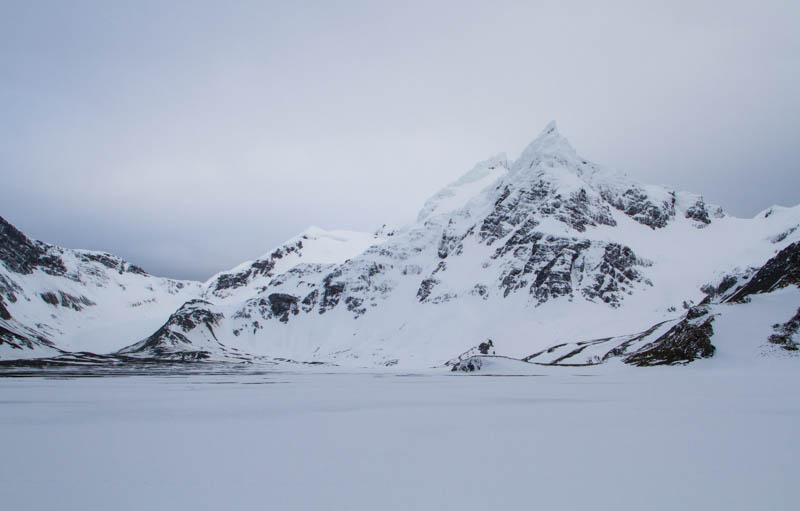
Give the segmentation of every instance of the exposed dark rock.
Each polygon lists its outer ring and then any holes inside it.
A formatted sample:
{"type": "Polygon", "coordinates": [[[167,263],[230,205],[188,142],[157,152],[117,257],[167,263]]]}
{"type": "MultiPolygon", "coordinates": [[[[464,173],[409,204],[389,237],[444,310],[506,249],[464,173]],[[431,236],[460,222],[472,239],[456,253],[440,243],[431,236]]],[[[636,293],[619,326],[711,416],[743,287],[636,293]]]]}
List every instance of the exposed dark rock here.
{"type": "Polygon", "coordinates": [[[569,363],[568,361],[581,353],[591,345],[589,344],[581,344],[576,348],[552,361],[547,365],[593,365],[600,362],[591,361],[579,364],[569,363]]]}
{"type": "MultiPolygon", "coordinates": [[[[142,268],[136,265],[132,264],[128,264],[125,270],[127,273],[131,273],[141,275],[149,275],[142,268]]],[[[183,284],[179,283],[178,282],[178,287],[181,288],[183,284]]]]}
{"type": "MultiPolygon", "coordinates": [[[[386,296],[391,288],[381,277],[387,267],[377,262],[365,260],[348,260],[326,275],[320,283],[314,282],[320,273],[329,269],[334,265],[301,264],[281,274],[264,287],[262,291],[291,282],[295,284],[299,283],[305,288],[310,289],[302,300],[297,296],[297,311],[307,313],[316,309],[321,315],[342,303],[357,317],[366,312],[368,306],[375,306],[375,297],[386,296]],[[311,279],[305,280],[312,275],[311,279]]],[[[267,315],[262,314],[263,319],[270,319],[267,315]]]]}
{"type": "Polygon", "coordinates": [[[430,295],[433,289],[439,282],[439,280],[434,278],[425,278],[421,283],[416,295],[419,302],[425,302],[430,295]]]}
{"type": "Polygon", "coordinates": [[[302,241],[298,240],[294,244],[278,248],[266,257],[253,262],[249,267],[239,272],[223,274],[218,277],[214,285],[214,293],[229,289],[233,289],[245,286],[257,276],[272,276],[272,272],[277,261],[291,253],[299,253],[303,247],[302,241]]]}
{"type": "Polygon", "coordinates": [[[487,286],[482,284],[476,284],[469,293],[473,295],[479,296],[485,300],[489,299],[489,291],[487,286]]]}
{"type": "Polygon", "coordinates": [[[336,270],[327,276],[323,281],[323,292],[320,304],[320,314],[334,307],[343,299],[348,309],[357,317],[366,312],[366,304],[374,306],[376,296],[386,297],[391,290],[391,284],[384,281],[381,277],[387,269],[386,265],[368,260],[348,260],[336,270]]]}
{"type": "Polygon", "coordinates": [[[85,261],[97,262],[110,269],[119,270],[121,265],[121,261],[117,258],[109,254],[101,254],[89,253],[85,252],[81,254],[81,258],[85,261]]]}
{"type": "Polygon", "coordinates": [[[606,244],[600,265],[595,269],[594,278],[589,285],[582,289],[584,296],[590,299],[599,298],[604,302],[615,307],[621,303],[622,293],[630,294],[630,287],[633,282],[643,282],[648,285],[652,285],[635,267],[640,266],[645,266],[651,263],[639,259],[631,248],[614,243],[606,244]]]}
{"type": "MultiPolygon", "coordinates": [[[[512,251],[515,257],[519,257],[525,255],[525,249],[528,245],[532,245],[534,249],[536,245],[544,236],[544,234],[535,230],[538,225],[537,221],[533,219],[529,219],[528,221],[524,222],[502,246],[498,248],[492,256],[493,260],[500,258],[512,251]]],[[[535,254],[535,250],[532,250],[531,255],[535,254]]]]}
{"type": "Polygon", "coordinates": [[[19,273],[28,274],[32,273],[39,259],[43,254],[43,250],[35,244],[20,231],[0,216],[0,258],[9,270],[19,273]]]}
{"type": "Polygon", "coordinates": [[[625,363],[637,366],[648,366],[686,364],[700,358],[708,358],[714,356],[715,348],[711,342],[713,331],[712,324],[714,317],[712,316],[699,323],[687,319],[680,322],[656,340],[623,359],[625,363]]]}
{"type": "Polygon", "coordinates": [[[59,304],[59,300],[58,296],[54,293],[50,292],[46,292],[48,293],[43,293],[40,295],[43,301],[51,305],[57,306],[59,304]]]}
{"type": "Polygon", "coordinates": [[[671,203],[665,203],[657,204],[651,201],[645,191],[637,188],[630,188],[621,195],[616,195],[612,192],[608,190],[601,192],[602,197],[617,209],[622,211],[636,221],[653,229],[665,227],[670,218],[674,217],[674,195],[671,203]]]}
{"type": "Polygon", "coordinates": [[[599,203],[593,203],[589,198],[585,189],[580,189],[579,191],[570,195],[565,200],[553,202],[552,206],[562,210],[554,214],[555,218],[570,226],[580,232],[584,232],[587,226],[605,225],[612,226],[616,226],[616,222],[613,218],[609,209],[599,203]]]}
{"type": "Polygon", "coordinates": [[[623,356],[628,350],[631,345],[649,336],[665,323],[661,322],[654,325],[648,329],[633,336],[632,336],[627,340],[610,350],[601,357],[601,361],[606,361],[612,358],[623,356]]]}
{"type": "Polygon", "coordinates": [[[464,360],[460,360],[452,365],[451,372],[474,372],[480,370],[482,366],[482,357],[471,357],[464,360]]]}
{"type": "Polygon", "coordinates": [[[289,294],[279,293],[272,293],[267,297],[269,301],[272,313],[276,318],[277,316],[282,323],[287,323],[289,318],[289,314],[297,315],[299,311],[298,306],[298,298],[289,294]]]}
{"type": "Polygon", "coordinates": [[[529,362],[538,357],[546,353],[551,353],[556,350],[568,344],[563,342],[562,344],[554,345],[549,347],[545,349],[532,354],[526,357],[522,358],[522,361],[529,362]]]}
{"type": "Polygon", "coordinates": [[[570,267],[582,249],[588,247],[589,242],[582,243],[575,239],[558,238],[537,233],[518,232],[511,236],[504,245],[495,252],[492,258],[498,258],[513,250],[514,264],[509,266],[501,276],[501,288],[506,296],[515,291],[523,288],[533,281],[529,291],[542,303],[548,299],[569,294],[572,290],[571,281],[564,278],[565,274],[571,272],[570,267]]]}
{"type": "Polygon", "coordinates": [[[725,293],[734,288],[738,283],[740,279],[740,275],[725,275],[715,287],[713,284],[707,284],[701,287],[701,291],[707,295],[708,301],[711,301],[718,297],[722,297],[725,293]]]}
{"type": "Polygon", "coordinates": [[[13,317],[11,316],[10,312],[6,309],[5,303],[1,295],[0,298],[0,319],[9,320],[13,317]]]}
{"type": "Polygon", "coordinates": [[[21,287],[15,282],[9,278],[6,278],[1,271],[0,274],[0,297],[4,296],[8,303],[16,303],[17,299],[16,294],[17,293],[22,291],[21,287]]]}
{"type": "Polygon", "coordinates": [[[774,325],[773,328],[776,333],[771,335],[768,339],[769,342],[780,346],[784,349],[790,351],[798,351],[798,343],[795,339],[795,336],[800,329],[800,307],[794,316],[790,320],[783,324],[774,325]]]}
{"type": "Polygon", "coordinates": [[[11,330],[0,324],[0,345],[6,344],[13,349],[35,349],[41,347],[49,348],[54,350],[61,351],[49,340],[40,335],[35,335],[27,336],[11,330]]]}
{"type": "Polygon", "coordinates": [[[685,214],[686,218],[692,219],[707,225],[711,223],[708,210],[706,208],[705,204],[702,200],[699,200],[692,206],[687,209],[685,214]]]}
{"type": "Polygon", "coordinates": [[[437,253],[439,258],[444,259],[451,253],[457,255],[461,254],[463,247],[462,243],[464,236],[451,232],[450,229],[453,223],[452,218],[449,223],[448,228],[444,231],[440,240],[437,253]]]}
{"type": "MultiPolygon", "coordinates": [[[[495,343],[490,339],[486,340],[460,354],[459,356],[448,361],[444,365],[448,367],[457,365],[463,362],[465,362],[471,359],[479,359],[481,355],[495,355],[495,343]]],[[[465,369],[456,369],[460,371],[465,369]]]]}
{"type": "Polygon", "coordinates": [[[521,223],[524,219],[515,214],[512,218],[512,212],[515,210],[520,199],[517,197],[510,199],[511,190],[507,185],[495,203],[495,208],[490,215],[484,219],[479,230],[479,237],[486,245],[490,245],[496,241],[505,237],[508,233],[512,231],[515,225],[513,222],[521,223]]]}
{"type": "Polygon", "coordinates": [[[202,300],[197,299],[189,301],[185,304],[175,313],[170,318],[168,322],[181,327],[182,330],[187,331],[194,329],[197,325],[204,324],[213,332],[212,326],[217,326],[223,315],[219,313],[212,313],[207,307],[211,307],[212,303],[202,300]]]}
{"type": "Polygon", "coordinates": [[[109,269],[116,270],[119,274],[130,273],[145,276],[149,276],[141,267],[127,262],[111,254],[105,253],[79,252],[80,258],[85,262],[96,263],[100,264],[109,269]]]}
{"type": "Polygon", "coordinates": [[[696,319],[706,315],[709,313],[709,309],[707,307],[702,305],[698,305],[690,308],[686,314],[686,318],[690,320],[696,319]]]}
{"type": "Polygon", "coordinates": [[[208,351],[198,350],[200,351],[189,351],[167,352],[159,354],[158,359],[164,361],[174,361],[191,362],[209,359],[211,355],[208,351]]]}
{"type": "MultiPolygon", "coordinates": [[[[446,261],[440,261],[435,269],[431,272],[431,276],[423,280],[420,285],[416,294],[418,301],[421,302],[427,302],[433,290],[441,281],[433,275],[435,275],[446,270],[447,266],[446,261]]],[[[441,296],[432,303],[440,303],[445,297],[441,296]]]]}
{"type": "Polygon", "coordinates": [[[335,282],[334,279],[341,276],[341,272],[334,272],[326,277],[323,282],[323,295],[321,300],[319,312],[321,314],[334,307],[339,303],[341,297],[345,290],[345,282],[335,282]]]}
{"type": "Polygon", "coordinates": [[[52,292],[44,293],[40,295],[43,301],[51,305],[56,306],[60,305],[66,308],[71,308],[77,311],[81,310],[86,306],[90,306],[97,305],[93,301],[84,296],[76,297],[68,293],[58,291],[58,295],[52,292]]]}
{"type": "Polygon", "coordinates": [[[186,357],[208,358],[207,352],[195,350],[184,350],[183,346],[189,346],[193,343],[185,334],[200,326],[205,326],[213,338],[217,339],[214,329],[224,317],[222,313],[215,313],[210,310],[213,305],[209,302],[202,300],[196,299],[185,303],[174,313],[170,317],[164,325],[146,340],[121,350],[119,354],[131,354],[144,353],[162,359],[170,359],[176,357],[181,361],[186,357]]]}
{"type": "Polygon", "coordinates": [[[522,361],[545,365],[566,366],[582,366],[599,364],[613,358],[621,357],[627,354],[631,346],[653,334],[664,322],[656,324],[644,331],[636,334],[617,337],[608,337],[584,341],[558,344],[545,349],[523,358],[522,361]],[[607,345],[610,349],[602,355],[597,355],[587,358],[577,359],[586,349],[592,347],[597,353],[597,346],[607,345]],[[554,359],[546,356],[552,354],[558,350],[564,353],[554,359]]]}
{"type": "Polygon", "coordinates": [[[59,291],[60,301],[60,305],[63,307],[71,308],[77,311],[81,310],[86,306],[92,306],[97,304],[84,296],[76,297],[70,294],[59,291]]]}
{"type": "Polygon", "coordinates": [[[541,179],[532,183],[529,187],[516,190],[506,187],[495,204],[494,210],[484,219],[479,230],[480,240],[489,245],[502,238],[524,223],[529,223],[527,230],[531,231],[536,224],[535,216],[550,216],[580,232],[584,232],[587,226],[605,225],[614,226],[616,223],[607,205],[598,200],[591,200],[584,188],[565,197],[550,183],[541,179]]]}
{"type": "Polygon", "coordinates": [[[365,273],[366,277],[364,276],[360,277],[362,280],[369,281],[369,278],[376,276],[384,271],[384,266],[376,263],[367,264],[367,268],[365,273]]]}
{"type": "Polygon", "coordinates": [[[437,295],[430,300],[430,303],[437,304],[446,303],[458,298],[458,294],[446,292],[447,293],[439,294],[437,295]]]}
{"type": "Polygon", "coordinates": [[[52,254],[47,253],[43,255],[38,259],[37,264],[38,268],[51,275],[58,276],[63,276],[68,272],[60,256],[54,253],[52,254]]]}
{"type": "MultiPolygon", "coordinates": [[[[548,237],[547,241],[555,245],[555,255],[541,267],[537,270],[534,282],[530,288],[530,293],[535,296],[540,304],[551,299],[571,295],[573,291],[572,282],[572,274],[574,266],[582,251],[588,248],[591,243],[587,240],[578,241],[572,240],[559,240],[548,237]]],[[[538,253],[534,250],[522,273],[532,270],[538,253]]],[[[545,251],[537,251],[540,255],[545,251]]]]}
{"type": "Polygon", "coordinates": [[[345,297],[345,303],[348,310],[355,313],[355,318],[365,313],[367,309],[363,305],[364,301],[362,298],[351,296],[345,297]]]}
{"type": "Polygon", "coordinates": [[[248,272],[241,272],[234,274],[226,274],[218,277],[215,284],[215,291],[220,291],[226,289],[242,287],[247,284],[250,273],[248,272]]]}
{"type": "Polygon", "coordinates": [[[795,242],[782,250],[762,266],[749,282],[736,292],[733,296],[725,301],[729,302],[742,302],[750,295],[769,292],[792,285],[800,285],[800,242],[795,242]]]}
{"type": "MultiPolygon", "coordinates": [[[[48,246],[42,243],[31,240],[7,221],[0,217],[0,260],[13,272],[24,274],[29,274],[38,268],[49,274],[59,276],[64,275],[67,271],[59,255],[48,252],[48,246]]],[[[54,252],[59,250],[53,247],[54,252]]]]}
{"type": "Polygon", "coordinates": [[[478,350],[481,354],[485,355],[489,354],[489,352],[494,346],[493,342],[491,339],[487,339],[487,341],[483,342],[478,345],[478,350]]]}
{"type": "Polygon", "coordinates": [[[315,289],[309,293],[302,301],[302,308],[304,312],[309,312],[316,306],[318,299],[319,293],[319,289],[315,289]]]}
{"type": "Polygon", "coordinates": [[[783,232],[776,236],[771,239],[772,243],[779,243],[785,240],[789,236],[795,232],[796,232],[799,227],[800,229],[800,225],[797,225],[783,232]]]}
{"type": "Polygon", "coordinates": [[[508,238],[493,254],[492,259],[513,257],[501,276],[500,286],[506,296],[529,285],[529,291],[540,304],[552,299],[564,296],[572,298],[576,290],[574,285],[581,284],[578,289],[584,297],[590,300],[598,299],[615,307],[621,302],[623,293],[628,294],[634,282],[648,282],[635,267],[648,264],[636,256],[630,248],[615,244],[570,238],[563,238],[530,231],[534,224],[526,224],[508,238]],[[599,260],[587,260],[586,254],[593,245],[603,246],[603,254],[599,260]]]}

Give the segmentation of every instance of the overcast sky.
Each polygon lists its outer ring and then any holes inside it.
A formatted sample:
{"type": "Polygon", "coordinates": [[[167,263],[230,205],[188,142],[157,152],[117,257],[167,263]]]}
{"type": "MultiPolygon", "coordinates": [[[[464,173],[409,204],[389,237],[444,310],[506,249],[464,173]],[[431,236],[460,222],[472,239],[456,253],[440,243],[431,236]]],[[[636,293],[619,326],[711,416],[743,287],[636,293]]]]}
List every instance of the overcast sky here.
{"type": "Polygon", "coordinates": [[[69,247],[108,250],[160,275],[199,279],[265,252],[311,224],[330,229],[372,230],[385,223],[402,224],[412,220],[426,198],[485,158],[504,150],[512,159],[553,118],[581,155],[645,182],[661,183],[701,193],[737,216],[750,216],[772,204],[795,205],[800,197],[800,1],[661,2],[373,2],[71,1],[1,0],[0,9],[0,214],[32,237],[69,247]]]}

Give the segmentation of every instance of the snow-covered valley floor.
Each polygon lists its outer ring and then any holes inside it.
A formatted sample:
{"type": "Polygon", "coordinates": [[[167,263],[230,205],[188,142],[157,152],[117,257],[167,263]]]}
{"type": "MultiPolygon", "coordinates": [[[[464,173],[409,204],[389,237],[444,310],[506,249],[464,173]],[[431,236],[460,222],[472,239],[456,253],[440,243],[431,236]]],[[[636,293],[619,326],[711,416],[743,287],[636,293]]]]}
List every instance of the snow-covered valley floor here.
{"type": "Polygon", "coordinates": [[[456,375],[432,370],[418,374],[249,371],[231,374],[189,374],[92,378],[0,377],[0,433],[3,461],[0,465],[0,501],[3,509],[118,509],[310,509],[383,510],[437,509],[797,509],[800,496],[800,379],[792,363],[779,363],[766,370],[727,370],[698,363],[691,366],[593,371],[580,368],[542,368],[541,375],[509,376],[456,375]]]}

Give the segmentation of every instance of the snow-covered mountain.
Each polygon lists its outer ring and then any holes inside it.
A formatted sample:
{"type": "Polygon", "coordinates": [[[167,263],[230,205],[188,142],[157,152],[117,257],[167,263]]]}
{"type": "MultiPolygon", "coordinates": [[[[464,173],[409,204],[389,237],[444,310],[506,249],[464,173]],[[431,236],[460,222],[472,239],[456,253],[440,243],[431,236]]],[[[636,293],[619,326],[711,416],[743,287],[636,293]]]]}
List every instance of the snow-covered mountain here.
{"type": "MultiPolygon", "coordinates": [[[[238,359],[253,356],[365,366],[386,365],[439,366],[490,340],[494,355],[548,363],[591,340],[604,339],[617,346],[645,331],[638,349],[655,340],[651,336],[681,326],[699,326],[696,305],[750,281],[765,262],[800,239],[800,208],[773,207],[751,219],[734,218],[696,194],[640,183],[579,156],[552,122],[513,162],[501,154],[480,164],[426,202],[414,223],[399,229],[368,234],[310,229],[258,259],[212,277],[207,283],[184,283],[180,293],[168,293],[180,283],[133,273],[171,298],[158,296],[160,323],[147,332],[124,331],[99,351],[110,351],[138,340],[118,353],[127,357],[238,359]],[[171,303],[169,312],[159,305],[171,303]]],[[[47,292],[36,284],[46,276],[64,278],[38,268],[33,279],[18,284],[18,291],[35,298],[47,292]]],[[[18,326],[35,327],[47,314],[33,309],[24,317],[5,300],[18,326]]],[[[45,336],[60,348],[74,349],[74,332],[58,321],[63,334],[45,336]]],[[[603,361],[603,357],[584,347],[572,362],[603,361]]],[[[95,296],[70,288],[53,288],[96,302],[95,296]]],[[[800,306],[790,292],[782,291],[790,308],[800,306]]],[[[4,275],[18,275],[4,256],[4,275]]],[[[68,254],[85,252],[46,248],[68,254]]]]}
{"type": "MultiPolygon", "coordinates": [[[[201,300],[184,304],[158,332],[125,350],[128,355],[156,356],[195,351],[209,357],[227,356],[227,350],[275,357],[363,365],[437,365],[491,338],[502,355],[520,358],[562,342],[645,331],[658,322],[673,320],[705,298],[707,287],[726,275],[747,273],[799,238],[800,208],[772,208],[751,219],[737,219],[704,202],[701,196],[660,186],[644,185],[580,157],[553,124],[549,124],[515,162],[501,155],[486,160],[427,201],[415,222],[386,236],[359,239],[364,243],[343,262],[294,260],[281,266],[266,257],[207,283],[201,300]],[[220,282],[237,281],[236,293],[219,292],[220,282]]],[[[290,242],[278,255],[292,248],[290,242]]]]}
{"type": "Polygon", "coordinates": [[[111,254],[95,251],[66,249],[30,239],[0,217],[0,358],[29,358],[55,355],[65,351],[78,350],[108,352],[125,346],[132,339],[148,335],[164,321],[174,309],[200,292],[200,283],[161,278],[150,275],[139,267],[111,254]]]}
{"type": "Polygon", "coordinates": [[[151,276],[139,267],[111,254],[95,251],[66,249],[31,239],[0,217],[0,348],[0,359],[51,357],[74,351],[106,353],[118,350],[157,331],[175,310],[202,299],[236,301],[239,294],[247,296],[255,288],[266,285],[273,277],[290,269],[298,263],[336,264],[342,262],[392,233],[381,232],[370,234],[347,231],[328,231],[312,227],[261,257],[214,276],[206,282],[181,281],[151,276]]]}

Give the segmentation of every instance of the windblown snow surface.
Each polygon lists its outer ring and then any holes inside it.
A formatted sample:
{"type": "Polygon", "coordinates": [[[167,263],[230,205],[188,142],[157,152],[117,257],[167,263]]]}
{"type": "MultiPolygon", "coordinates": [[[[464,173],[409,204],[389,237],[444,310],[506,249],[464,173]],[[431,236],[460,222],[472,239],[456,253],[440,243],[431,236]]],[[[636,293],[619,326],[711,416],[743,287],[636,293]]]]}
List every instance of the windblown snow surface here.
{"type": "Polygon", "coordinates": [[[7,378],[0,381],[0,434],[4,440],[0,479],[0,503],[8,510],[274,509],[287,510],[482,510],[489,509],[710,510],[796,509],[800,496],[800,440],[800,396],[795,359],[777,358],[730,361],[726,355],[679,367],[637,368],[607,365],[584,368],[531,367],[499,363],[488,377],[436,371],[408,374],[387,371],[357,373],[256,371],[211,375],[135,376],[79,379],[7,378]]]}

